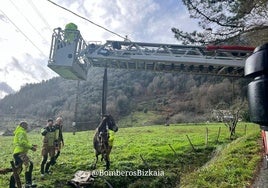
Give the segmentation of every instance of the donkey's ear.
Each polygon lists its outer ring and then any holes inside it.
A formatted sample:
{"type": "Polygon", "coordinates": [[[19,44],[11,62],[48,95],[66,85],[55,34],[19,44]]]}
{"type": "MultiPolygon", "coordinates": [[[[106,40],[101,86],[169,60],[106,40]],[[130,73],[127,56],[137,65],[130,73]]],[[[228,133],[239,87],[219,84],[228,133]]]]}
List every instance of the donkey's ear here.
{"type": "Polygon", "coordinates": [[[113,120],[113,118],[111,114],[109,114],[108,117],[113,120]]]}

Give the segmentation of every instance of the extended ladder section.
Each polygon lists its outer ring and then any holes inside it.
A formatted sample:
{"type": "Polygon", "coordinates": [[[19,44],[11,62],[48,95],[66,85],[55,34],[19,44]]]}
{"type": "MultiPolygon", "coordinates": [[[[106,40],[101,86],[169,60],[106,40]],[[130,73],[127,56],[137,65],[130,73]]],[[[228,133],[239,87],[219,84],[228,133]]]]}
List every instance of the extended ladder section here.
{"type": "Polygon", "coordinates": [[[64,78],[73,79],[86,79],[88,70],[91,66],[96,67],[102,67],[122,69],[128,69],[145,70],[167,72],[178,72],[198,74],[205,74],[226,76],[239,77],[243,77],[245,60],[252,52],[255,48],[227,46],[222,47],[216,46],[207,46],[209,47],[197,46],[148,43],[125,41],[108,41],[103,45],[92,43],[87,45],[78,31],[64,31],[59,28],[54,30],[48,66],[64,78]],[[73,36],[68,38],[67,34],[73,36]]]}

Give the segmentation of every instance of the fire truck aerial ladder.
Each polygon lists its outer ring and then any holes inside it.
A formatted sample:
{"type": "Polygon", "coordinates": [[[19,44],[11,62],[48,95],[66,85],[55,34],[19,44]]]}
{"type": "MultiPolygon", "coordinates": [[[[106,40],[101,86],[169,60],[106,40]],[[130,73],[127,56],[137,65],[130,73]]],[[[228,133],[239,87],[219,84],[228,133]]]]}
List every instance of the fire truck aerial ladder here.
{"type": "Polygon", "coordinates": [[[268,100],[267,96],[268,90],[268,43],[256,48],[239,46],[196,46],[165,44],[148,43],[125,41],[108,41],[102,45],[96,42],[87,44],[80,34],[79,30],[63,30],[60,28],[56,28],[53,33],[48,66],[62,77],[67,79],[80,80],[86,80],[90,67],[98,67],[123,69],[146,70],[162,72],[177,72],[197,74],[205,74],[236,77],[249,77],[254,79],[248,84],[248,98],[251,121],[259,124],[263,130],[268,130],[268,100]]]}
{"type": "Polygon", "coordinates": [[[122,69],[126,69],[145,70],[163,72],[177,72],[197,74],[205,74],[225,76],[240,77],[244,77],[244,71],[245,59],[253,52],[254,48],[250,47],[234,46],[195,46],[183,45],[165,44],[149,43],[125,41],[108,41],[104,44],[96,43],[86,43],[80,34],[79,30],[63,30],[60,28],[56,28],[53,33],[48,66],[62,77],[68,79],[74,79],[86,80],[90,67],[100,67],[122,69]]]}
{"type": "MultiPolygon", "coordinates": [[[[107,75],[107,68],[146,70],[164,72],[177,72],[197,74],[205,74],[236,77],[249,77],[254,79],[248,85],[248,101],[251,121],[260,125],[264,143],[267,165],[268,163],[268,143],[267,139],[268,131],[268,100],[267,96],[268,90],[268,43],[258,47],[255,49],[251,47],[233,46],[196,46],[149,43],[125,41],[108,41],[103,45],[96,43],[86,43],[78,30],[63,30],[57,27],[53,34],[48,66],[62,77],[67,79],[82,80],[86,80],[90,67],[104,67],[107,75]]],[[[105,114],[106,95],[105,90],[108,89],[103,89],[103,105],[102,114],[105,114]]],[[[104,83],[103,88],[107,87],[104,83]]]]}

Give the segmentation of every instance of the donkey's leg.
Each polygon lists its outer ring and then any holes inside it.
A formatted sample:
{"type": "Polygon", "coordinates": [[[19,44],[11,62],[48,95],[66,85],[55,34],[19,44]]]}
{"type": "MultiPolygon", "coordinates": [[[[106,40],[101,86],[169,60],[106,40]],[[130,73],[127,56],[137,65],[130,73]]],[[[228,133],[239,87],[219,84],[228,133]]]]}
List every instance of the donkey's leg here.
{"type": "Polygon", "coordinates": [[[110,156],[111,149],[109,148],[106,153],[105,156],[106,166],[106,170],[109,170],[110,168],[110,159],[109,154],[110,156]]]}
{"type": "Polygon", "coordinates": [[[101,155],[101,163],[105,157],[105,154],[103,152],[101,155]]]}
{"type": "Polygon", "coordinates": [[[106,161],[106,170],[109,170],[110,168],[110,162],[109,157],[106,161]]]}
{"type": "Polygon", "coordinates": [[[106,169],[104,170],[109,170],[110,166],[110,164],[109,155],[107,154],[106,153],[104,157],[106,164],[106,169]]]}
{"type": "Polygon", "coordinates": [[[96,155],[96,159],[94,164],[93,165],[93,169],[96,169],[96,167],[98,160],[98,155],[99,155],[96,151],[95,157],[96,155]]]}

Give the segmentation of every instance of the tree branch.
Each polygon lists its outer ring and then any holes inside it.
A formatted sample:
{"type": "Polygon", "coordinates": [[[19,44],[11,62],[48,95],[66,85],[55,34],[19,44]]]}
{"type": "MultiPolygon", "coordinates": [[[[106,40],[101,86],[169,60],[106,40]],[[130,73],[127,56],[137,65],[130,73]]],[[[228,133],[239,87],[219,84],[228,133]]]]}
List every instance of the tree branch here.
{"type": "Polygon", "coordinates": [[[216,23],[218,25],[224,27],[238,28],[242,28],[245,26],[240,26],[236,24],[224,24],[220,22],[221,21],[215,19],[211,19],[211,18],[201,11],[195,6],[193,5],[191,0],[186,0],[191,7],[189,7],[196,11],[199,15],[203,16],[204,18],[210,22],[216,23]]]}

